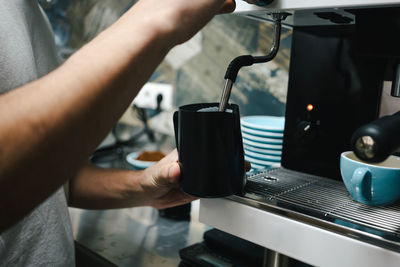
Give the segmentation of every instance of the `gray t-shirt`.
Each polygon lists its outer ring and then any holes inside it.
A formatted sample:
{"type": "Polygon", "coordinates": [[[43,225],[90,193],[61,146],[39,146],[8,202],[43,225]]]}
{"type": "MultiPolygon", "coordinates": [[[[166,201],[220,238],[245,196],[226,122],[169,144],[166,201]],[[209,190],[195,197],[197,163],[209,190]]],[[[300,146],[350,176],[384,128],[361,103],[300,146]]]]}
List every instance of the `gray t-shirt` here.
{"type": "MultiPolygon", "coordinates": [[[[59,63],[53,36],[51,28],[43,11],[39,6],[37,0],[0,0],[0,94],[8,91],[43,76],[55,68],[59,63]]],[[[0,235],[0,266],[75,266],[74,247],[71,223],[69,216],[66,199],[63,188],[61,188],[16,224],[0,235]]]]}

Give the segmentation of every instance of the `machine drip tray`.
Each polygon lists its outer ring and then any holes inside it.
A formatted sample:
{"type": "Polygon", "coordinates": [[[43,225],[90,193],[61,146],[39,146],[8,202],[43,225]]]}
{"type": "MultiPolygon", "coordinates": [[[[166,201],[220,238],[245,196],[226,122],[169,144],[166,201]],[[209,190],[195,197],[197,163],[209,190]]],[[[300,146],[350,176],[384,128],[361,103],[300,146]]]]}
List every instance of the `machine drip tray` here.
{"type": "Polygon", "coordinates": [[[255,173],[248,176],[244,196],[230,196],[231,200],[278,214],[315,226],[362,241],[398,252],[400,252],[400,204],[383,207],[372,207],[352,200],[343,183],[326,178],[294,171],[283,168],[278,168],[255,173]]]}

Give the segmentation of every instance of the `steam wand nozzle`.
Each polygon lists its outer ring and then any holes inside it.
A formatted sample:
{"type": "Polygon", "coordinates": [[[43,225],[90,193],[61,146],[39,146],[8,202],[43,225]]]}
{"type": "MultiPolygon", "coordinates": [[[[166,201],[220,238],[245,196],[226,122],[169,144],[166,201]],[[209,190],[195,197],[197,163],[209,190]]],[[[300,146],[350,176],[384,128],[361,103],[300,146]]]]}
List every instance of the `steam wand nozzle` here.
{"type": "Polygon", "coordinates": [[[274,22],[274,37],[270,51],[268,55],[264,56],[257,56],[245,55],[237,57],[231,61],[226,71],[224,79],[225,79],[225,82],[219,106],[219,111],[224,112],[228,103],[233,84],[236,80],[240,68],[246,66],[250,66],[256,63],[265,63],[271,61],[276,55],[279,49],[280,42],[281,28],[281,21],[285,19],[289,14],[287,13],[271,13],[272,18],[274,22]]]}

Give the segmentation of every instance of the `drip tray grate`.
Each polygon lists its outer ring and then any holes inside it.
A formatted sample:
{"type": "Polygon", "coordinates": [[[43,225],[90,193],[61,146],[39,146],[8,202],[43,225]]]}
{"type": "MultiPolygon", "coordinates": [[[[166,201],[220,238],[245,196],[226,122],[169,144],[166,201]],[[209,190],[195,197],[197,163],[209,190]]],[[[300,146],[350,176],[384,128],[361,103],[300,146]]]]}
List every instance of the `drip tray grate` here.
{"type": "Polygon", "coordinates": [[[366,231],[369,233],[381,236],[389,237],[399,243],[400,239],[400,205],[398,204],[386,207],[372,207],[352,200],[343,183],[338,181],[281,168],[278,168],[256,173],[248,177],[245,193],[245,197],[259,201],[263,201],[285,207],[285,208],[321,218],[345,226],[366,231]]]}

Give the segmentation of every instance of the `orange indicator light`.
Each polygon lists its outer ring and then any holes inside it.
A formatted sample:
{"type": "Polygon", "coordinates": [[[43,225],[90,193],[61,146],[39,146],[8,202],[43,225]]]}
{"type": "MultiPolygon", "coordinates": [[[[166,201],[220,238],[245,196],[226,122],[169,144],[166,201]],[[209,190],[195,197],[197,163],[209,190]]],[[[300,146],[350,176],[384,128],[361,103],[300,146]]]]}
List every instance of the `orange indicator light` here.
{"type": "Polygon", "coordinates": [[[307,105],[307,109],[308,111],[312,111],[314,108],[312,104],[308,104],[310,105],[307,105]]]}

